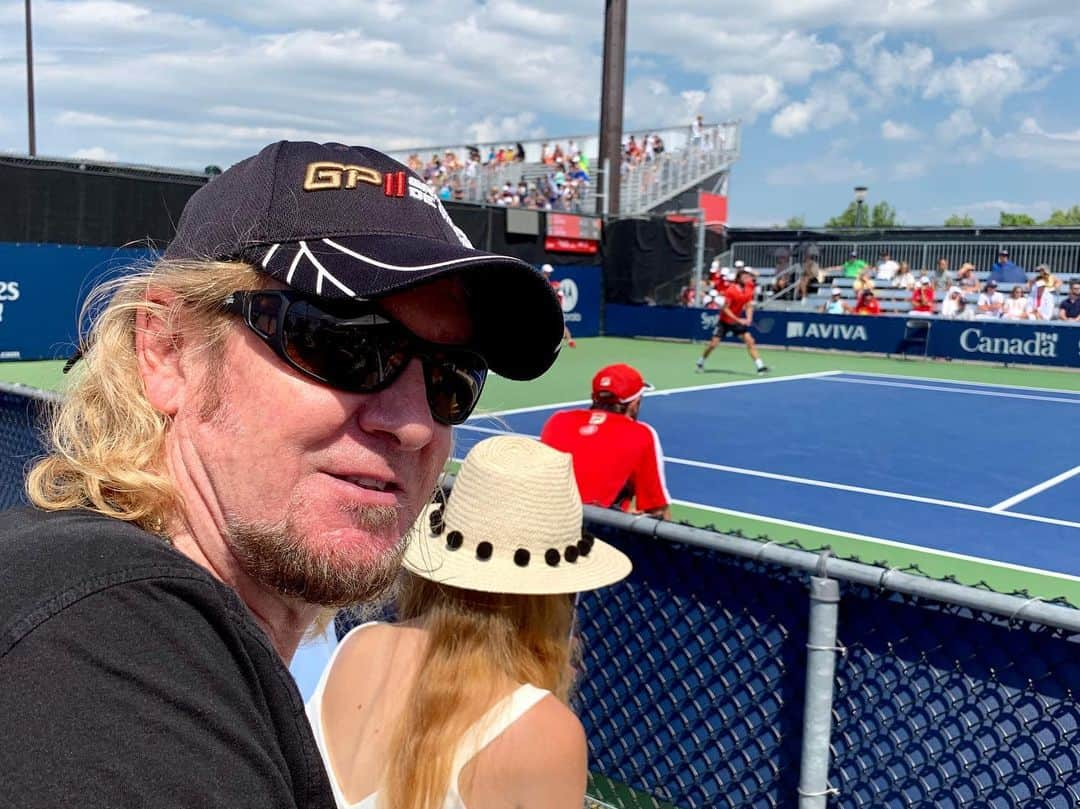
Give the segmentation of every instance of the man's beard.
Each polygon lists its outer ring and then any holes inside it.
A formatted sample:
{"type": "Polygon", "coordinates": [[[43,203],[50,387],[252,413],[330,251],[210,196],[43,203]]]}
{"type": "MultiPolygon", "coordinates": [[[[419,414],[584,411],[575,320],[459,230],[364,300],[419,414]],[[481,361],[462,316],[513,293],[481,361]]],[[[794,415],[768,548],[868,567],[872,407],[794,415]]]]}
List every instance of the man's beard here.
{"type": "MultiPolygon", "coordinates": [[[[401,537],[393,547],[381,553],[370,550],[351,553],[335,547],[314,548],[287,518],[277,523],[241,523],[229,520],[226,541],[243,571],[257,581],[285,595],[327,607],[343,607],[374,600],[393,584],[398,574],[408,537],[401,537]]],[[[384,536],[397,528],[399,509],[389,506],[363,506],[345,509],[353,518],[353,526],[362,531],[384,536]]]]}

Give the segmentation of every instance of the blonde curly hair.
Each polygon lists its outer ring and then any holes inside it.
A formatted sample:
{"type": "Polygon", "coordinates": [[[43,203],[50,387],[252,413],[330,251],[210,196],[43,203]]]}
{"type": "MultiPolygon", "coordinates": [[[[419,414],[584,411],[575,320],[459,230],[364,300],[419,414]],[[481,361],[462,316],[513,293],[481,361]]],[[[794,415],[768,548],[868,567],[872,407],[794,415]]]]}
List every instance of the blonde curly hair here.
{"type": "Polygon", "coordinates": [[[195,348],[207,352],[209,361],[220,355],[230,322],[220,309],[221,301],[232,291],[262,288],[266,278],[245,262],[174,260],[162,259],[98,286],[91,292],[81,312],[80,323],[90,325],[81,331],[82,362],[62,401],[53,406],[48,431],[49,453],[32,467],[25,486],[31,503],[44,510],[84,508],[160,533],[166,520],[179,506],[179,493],[163,472],[162,456],[169,420],[148,402],[139,368],[135,328],[144,313],[175,334],[178,311],[185,311],[185,323],[203,336],[195,348]]]}

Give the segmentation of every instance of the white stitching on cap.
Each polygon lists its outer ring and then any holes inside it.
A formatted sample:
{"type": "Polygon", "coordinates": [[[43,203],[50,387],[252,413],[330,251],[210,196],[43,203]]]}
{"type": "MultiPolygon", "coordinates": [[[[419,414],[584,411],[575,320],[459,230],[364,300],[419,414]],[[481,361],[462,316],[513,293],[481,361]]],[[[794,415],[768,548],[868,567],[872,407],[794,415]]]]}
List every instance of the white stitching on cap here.
{"type": "Polygon", "coordinates": [[[265,269],[273,256],[280,246],[280,243],[274,243],[270,248],[262,260],[261,266],[265,269]]]}
{"type": "Polygon", "coordinates": [[[301,253],[306,256],[313,265],[317,268],[318,272],[316,280],[316,295],[322,295],[323,277],[327,278],[337,287],[350,297],[356,297],[356,293],[341,282],[321,264],[307,246],[306,242],[299,241],[300,249],[298,256],[301,253]]]}
{"type": "Polygon", "coordinates": [[[450,260],[431,264],[415,266],[407,266],[387,264],[351,250],[329,239],[321,240],[329,246],[357,259],[379,268],[405,272],[414,272],[472,262],[497,260],[489,256],[476,256],[450,260]]]}

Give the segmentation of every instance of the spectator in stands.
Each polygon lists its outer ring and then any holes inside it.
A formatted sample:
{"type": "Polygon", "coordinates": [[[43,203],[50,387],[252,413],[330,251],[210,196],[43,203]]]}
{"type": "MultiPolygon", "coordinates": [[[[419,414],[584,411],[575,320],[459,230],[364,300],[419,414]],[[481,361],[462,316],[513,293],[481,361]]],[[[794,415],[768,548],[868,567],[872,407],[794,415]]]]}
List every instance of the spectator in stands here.
{"type": "Polygon", "coordinates": [[[650,426],[639,420],[643,394],[653,389],[636,369],[626,364],[613,364],[600,369],[592,379],[592,408],[556,412],[544,425],[540,438],[542,442],[573,457],[575,475],[583,503],[646,514],[661,519],[670,519],[670,497],[667,491],[663,471],[663,455],[658,435],[650,426]]]}
{"type": "Polygon", "coordinates": [[[585,729],[567,704],[573,680],[575,592],[600,588],[623,578],[632,570],[629,559],[613,547],[582,532],[582,506],[571,457],[523,436],[494,436],[475,445],[466,457],[445,505],[429,505],[418,521],[405,556],[396,609],[399,623],[365,623],[352,629],[342,640],[306,709],[340,806],[440,807],[489,806],[583,806],[587,778],[585,729]]]}
{"type": "Polygon", "coordinates": [[[975,272],[975,265],[969,262],[964,262],[958,271],[957,278],[957,284],[965,295],[977,295],[980,291],[980,284],[975,272]]]}
{"type": "Polygon", "coordinates": [[[1024,295],[1024,289],[1022,284],[1015,284],[1010,291],[1009,297],[1005,299],[1002,311],[1001,319],[1012,320],[1021,320],[1028,319],[1030,314],[1030,299],[1024,295]]]}
{"type": "Polygon", "coordinates": [[[880,303],[871,287],[863,290],[858,296],[855,305],[853,309],[853,313],[859,315],[879,315],[881,311],[880,303]]]}
{"type": "Polygon", "coordinates": [[[869,267],[865,267],[853,283],[853,290],[857,297],[862,292],[866,290],[875,291],[875,283],[873,277],[873,270],[869,267]]]}
{"type": "Polygon", "coordinates": [[[997,260],[992,266],[989,278],[1001,284],[1027,284],[1027,277],[1024,269],[1010,260],[1008,249],[1003,248],[999,251],[997,260]]]}
{"type": "Polygon", "coordinates": [[[924,313],[928,314],[933,313],[935,297],[933,284],[929,276],[924,274],[919,279],[918,283],[914,289],[911,300],[912,304],[911,311],[917,313],[924,313]]]}
{"type": "Polygon", "coordinates": [[[891,258],[889,250],[885,249],[881,251],[876,270],[876,278],[884,282],[890,282],[898,270],[899,264],[891,258]]]}
{"type": "Polygon", "coordinates": [[[770,291],[773,297],[779,299],[791,300],[796,290],[792,269],[790,265],[790,254],[787,248],[777,249],[774,260],[774,276],[770,291]]]}
{"type": "Polygon", "coordinates": [[[1047,288],[1052,292],[1056,294],[1063,284],[1062,280],[1057,276],[1052,273],[1049,265],[1044,263],[1040,265],[1036,268],[1036,280],[1042,280],[1047,288]]]}
{"type": "Polygon", "coordinates": [[[1057,307],[1055,303],[1055,296],[1044,277],[1040,277],[1033,283],[1029,298],[1029,318],[1036,320],[1052,320],[1057,312],[1057,307]]]}
{"type": "Polygon", "coordinates": [[[818,261],[818,251],[814,247],[812,252],[808,249],[803,260],[799,277],[797,297],[801,300],[805,300],[816,294],[821,285],[825,280],[825,274],[818,261]]]}
{"type": "Polygon", "coordinates": [[[984,290],[979,296],[977,303],[977,316],[983,318],[1001,318],[1004,308],[1005,296],[997,290],[998,282],[993,279],[989,279],[986,284],[984,290]]]}
{"type": "Polygon", "coordinates": [[[944,290],[952,285],[952,277],[950,272],[948,259],[944,257],[939,257],[933,276],[933,283],[936,288],[944,290]]]}
{"type": "Polygon", "coordinates": [[[945,318],[954,318],[963,308],[964,298],[964,294],[961,287],[955,285],[949,288],[942,301],[940,315],[945,318]]]}
{"type": "Polygon", "coordinates": [[[842,296],[842,289],[838,287],[832,287],[830,298],[822,306],[820,312],[830,314],[843,314],[847,312],[847,308],[842,296]]]}
{"type": "Polygon", "coordinates": [[[22,807],[333,807],[335,802],[308,726],[297,721],[297,692],[287,666],[310,623],[324,608],[369,600],[391,583],[399,568],[404,536],[435,489],[451,446],[451,428],[472,410],[488,368],[520,380],[539,376],[555,360],[562,315],[549,287],[528,264],[472,250],[458,230],[421,200],[386,196],[374,188],[303,191],[306,168],[315,162],[361,166],[374,178],[405,167],[372,149],[277,142],[216,177],[188,200],[171,245],[153,267],[117,278],[91,299],[102,303],[82,347],[84,367],[69,386],[54,425],[54,449],[31,470],[26,487],[36,508],[13,509],[0,516],[0,690],[2,795],[22,807]],[[300,241],[324,236],[342,247],[312,257],[300,241]],[[374,257],[411,271],[386,274],[374,257]],[[521,308],[509,319],[505,300],[521,308]]]}
{"type": "Polygon", "coordinates": [[[653,151],[655,156],[658,157],[664,153],[665,147],[662,137],[658,134],[653,136],[653,151]]]}
{"type": "Polygon", "coordinates": [[[908,261],[899,262],[897,271],[890,283],[891,288],[904,289],[909,291],[913,290],[916,284],[916,279],[910,268],[908,261]]]}
{"type": "Polygon", "coordinates": [[[1080,321],[1080,278],[1074,278],[1070,280],[1068,296],[1061,302],[1058,312],[1058,318],[1063,321],[1076,322],[1080,321]]]}
{"type": "Polygon", "coordinates": [[[842,266],[843,275],[846,277],[856,278],[868,267],[868,263],[858,258],[858,254],[856,250],[852,250],[849,254],[849,258],[842,266]]]}
{"type": "Polygon", "coordinates": [[[704,131],[704,122],[702,114],[698,114],[692,122],[691,127],[690,143],[691,147],[700,148],[703,146],[704,131]]]}

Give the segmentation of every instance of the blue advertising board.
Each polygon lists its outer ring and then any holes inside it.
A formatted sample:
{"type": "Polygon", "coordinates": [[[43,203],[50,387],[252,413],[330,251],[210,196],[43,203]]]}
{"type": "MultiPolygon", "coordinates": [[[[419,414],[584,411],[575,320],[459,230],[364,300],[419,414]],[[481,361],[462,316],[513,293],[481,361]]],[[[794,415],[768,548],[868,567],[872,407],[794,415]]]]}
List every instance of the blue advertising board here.
{"type": "MultiPolygon", "coordinates": [[[[979,319],[964,321],[930,317],[829,315],[813,312],[758,310],[752,333],[761,344],[891,354],[915,350],[909,335],[909,323],[928,323],[926,354],[930,356],[1007,363],[1080,367],[1080,327],[1052,322],[1012,322],[979,319]]],[[[609,304],[605,311],[605,333],[610,336],[641,336],[706,340],[710,338],[718,318],[718,311],[692,308],[635,306],[609,304]]],[[[918,344],[917,353],[922,354],[922,347],[918,344]]]]}
{"type": "Polygon", "coordinates": [[[573,337],[591,337],[598,336],[600,332],[600,316],[602,275],[601,267],[594,265],[552,265],[553,272],[549,276],[549,281],[559,283],[565,322],[573,337]]]}
{"type": "Polygon", "coordinates": [[[144,249],[86,247],[69,245],[0,243],[0,360],[50,359],[69,356],[76,340],[78,314],[85,296],[98,281],[121,273],[133,263],[147,258],[151,253],[144,249]]]}

